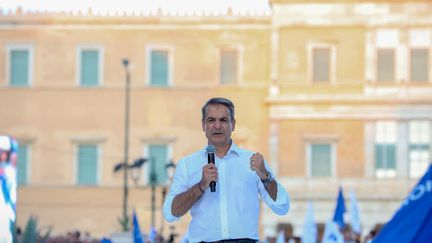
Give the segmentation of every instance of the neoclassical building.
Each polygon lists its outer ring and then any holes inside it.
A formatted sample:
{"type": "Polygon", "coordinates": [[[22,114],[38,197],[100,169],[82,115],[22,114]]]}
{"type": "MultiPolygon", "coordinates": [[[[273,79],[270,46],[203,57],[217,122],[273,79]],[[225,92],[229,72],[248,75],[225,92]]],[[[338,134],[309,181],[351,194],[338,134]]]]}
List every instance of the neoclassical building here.
{"type": "MultiPolygon", "coordinates": [[[[1,11],[0,20],[0,133],[14,136],[20,142],[18,181],[17,224],[23,227],[30,215],[36,215],[42,228],[52,226],[54,234],[79,229],[100,237],[120,230],[118,219],[122,214],[124,194],[124,173],[112,170],[127,157],[129,164],[139,158],[151,158],[136,175],[131,169],[128,180],[128,212],[135,208],[143,230],[148,231],[152,223],[166,235],[169,230],[161,217],[162,192],[169,179],[165,165],[203,147],[205,140],[200,121],[200,108],[207,99],[214,96],[228,97],[235,102],[237,125],[233,137],[238,145],[263,153],[279,181],[287,188],[292,200],[290,213],[283,217],[274,216],[264,205],[261,220],[261,238],[276,236],[278,225],[292,224],[295,236],[301,234],[308,202],[313,202],[316,221],[321,224],[332,218],[339,187],[343,187],[348,208],[350,191],[355,191],[359,205],[364,232],[388,220],[432,160],[432,2],[424,0],[399,1],[327,0],[304,1],[288,0],[271,0],[267,10],[241,12],[232,7],[221,11],[174,13],[162,9],[129,13],[101,14],[91,10],[83,12],[49,12],[20,9],[1,11]],[[148,176],[152,170],[156,172],[156,189],[154,202],[148,176]],[[127,68],[122,64],[125,57],[130,62],[127,68]]],[[[184,233],[189,219],[185,218],[174,224],[178,233],[184,233]]]]}

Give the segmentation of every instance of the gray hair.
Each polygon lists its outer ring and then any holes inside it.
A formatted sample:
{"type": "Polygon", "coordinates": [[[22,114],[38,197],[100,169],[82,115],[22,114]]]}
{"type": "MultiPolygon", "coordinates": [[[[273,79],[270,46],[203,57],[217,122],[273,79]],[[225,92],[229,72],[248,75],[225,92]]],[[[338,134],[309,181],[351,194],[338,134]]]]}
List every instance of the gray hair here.
{"type": "Polygon", "coordinates": [[[234,106],[233,102],[226,98],[219,97],[215,97],[208,100],[203,106],[201,112],[202,110],[202,121],[204,121],[206,113],[207,107],[210,105],[216,104],[220,104],[225,106],[228,108],[230,115],[231,121],[234,121],[234,115],[235,113],[234,106]]]}

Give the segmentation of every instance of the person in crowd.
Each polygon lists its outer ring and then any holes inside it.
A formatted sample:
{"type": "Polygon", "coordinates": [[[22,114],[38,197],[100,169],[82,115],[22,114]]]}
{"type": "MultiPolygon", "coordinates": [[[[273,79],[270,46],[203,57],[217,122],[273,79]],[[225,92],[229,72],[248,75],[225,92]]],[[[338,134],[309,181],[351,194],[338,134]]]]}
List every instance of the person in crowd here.
{"type": "Polygon", "coordinates": [[[172,185],[164,203],[164,217],[170,222],[177,220],[189,211],[192,217],[188,231],[189,242],[259,242],[258,221],[260,210],[260,198],[275,213],[279,215],[285,215],[289,208],[289,196],[285,189],[276,181],[267,163],[261,153],[249,151],[237,146],[231,137],[236,125],[234,105],[228,98],[210,98],[201,109],[202,117],[202,128],[208,141],[204,148],[180,160],[177,166],[172,185]],[[209,188],[212,182],[216,184],[214,192],[209,188]],[[213,154],[214,149],[214,164],[208,163],[213,154]]]}

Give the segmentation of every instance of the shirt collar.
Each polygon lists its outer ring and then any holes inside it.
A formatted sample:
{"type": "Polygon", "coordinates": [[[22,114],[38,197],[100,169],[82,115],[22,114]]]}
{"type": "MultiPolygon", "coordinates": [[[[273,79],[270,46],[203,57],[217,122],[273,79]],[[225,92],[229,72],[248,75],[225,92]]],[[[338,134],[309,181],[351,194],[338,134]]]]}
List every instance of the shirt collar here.
{"type": "MultiPolygon", "coordinates": [[[[232,142],[230,147],[228,151],[227,150],[227,155],[238,155],[236,156],[240,155],[241,149],[233,142],[232,142]]],[[[206,150],[207,146],[206,146],[202,149],[202,153],[205,157],[206,155],[206,150]]]]}

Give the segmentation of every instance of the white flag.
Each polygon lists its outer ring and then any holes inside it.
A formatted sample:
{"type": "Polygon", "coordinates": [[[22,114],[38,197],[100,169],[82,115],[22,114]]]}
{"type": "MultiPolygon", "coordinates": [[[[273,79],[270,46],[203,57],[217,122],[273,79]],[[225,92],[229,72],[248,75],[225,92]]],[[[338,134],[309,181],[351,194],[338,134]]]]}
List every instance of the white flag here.
{"type": "Polygon", "coordinates": [[[277,240],[276,238],[276,243],[285,243],[285,237],[284,232],[285,231],[281,230],[278,235],[277,240]]]}
{"type": "Polygon", "coordinates": [[[332,221],[328,221],[326,224],[323,236],[322,243],[344,243],[344,240],[342,235],[337,224],[336,223],[332,221]]]}
{"type": "Polygon", "coordinates": [[[356,234],[361,234],[361,226],[359,209],[355,194],[354,190],[351,190],[350,195],[350,216],[351,224],[353,232],[358,233],[356,234]]]}
{"type": "Polygon", "coordinates": [[[308,202],[307,208],[303,230],[302,239],[302,243],[316,243],[317,241],[317,228],[314,216],[313,207],[313,206],[312,202],[308,202]]]}

